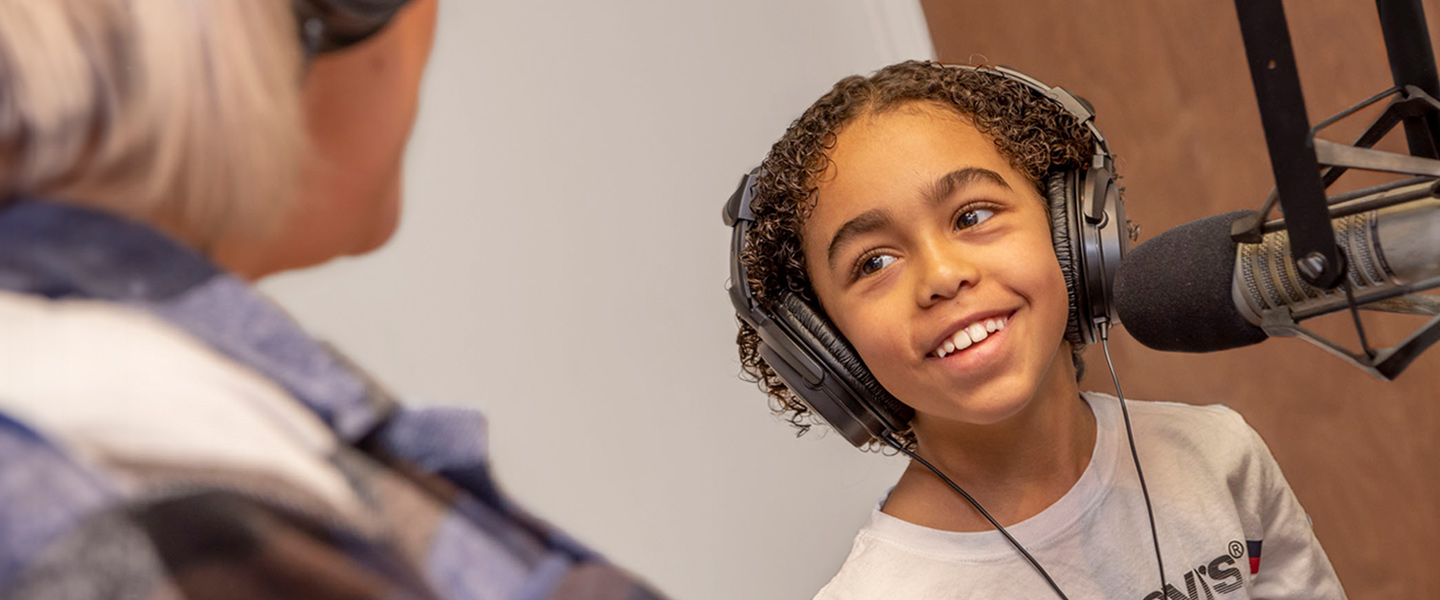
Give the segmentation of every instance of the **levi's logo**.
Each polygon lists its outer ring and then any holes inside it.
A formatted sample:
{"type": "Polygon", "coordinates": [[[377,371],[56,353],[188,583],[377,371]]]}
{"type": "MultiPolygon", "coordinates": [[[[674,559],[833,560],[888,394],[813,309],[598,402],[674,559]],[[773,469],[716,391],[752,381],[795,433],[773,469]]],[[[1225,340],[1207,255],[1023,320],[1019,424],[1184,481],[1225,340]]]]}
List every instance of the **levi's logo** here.
{"type": "Polygon", "coordinates": [[[1220,596],[1228,594],[1243,587],[1243,575],[1237,563],[1251,549],[1251,574],[1257,572],[1260,541],[1250,541],[1248,546],[1238,541],[1233,541],[1228,545],[1227,552],[1195,567],[1185,573],[1181,581],[1166,584],[1166,589],[1154,591],[1144,596],[1143,600],[1216,600],[1220,596]],[[1183,585],[1183,590],[1177,584],[1183,585]]]}

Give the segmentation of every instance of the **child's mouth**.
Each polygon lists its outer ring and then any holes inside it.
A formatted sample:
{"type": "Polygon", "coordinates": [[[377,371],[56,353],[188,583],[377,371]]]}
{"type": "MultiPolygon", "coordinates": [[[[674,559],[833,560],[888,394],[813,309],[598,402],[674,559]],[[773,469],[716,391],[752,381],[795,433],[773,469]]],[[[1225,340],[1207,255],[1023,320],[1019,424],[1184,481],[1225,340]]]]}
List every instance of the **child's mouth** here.
{"type": "Polygon", "coordinates": [[[1009,320],[1010,315],[995,317],[980,320],[961,329],[941,343],[936,349],[929,354],[930,357],[943,358],[948,355],[963,351],[986,340],[990,335],[1004,329],[1009,320]]]}

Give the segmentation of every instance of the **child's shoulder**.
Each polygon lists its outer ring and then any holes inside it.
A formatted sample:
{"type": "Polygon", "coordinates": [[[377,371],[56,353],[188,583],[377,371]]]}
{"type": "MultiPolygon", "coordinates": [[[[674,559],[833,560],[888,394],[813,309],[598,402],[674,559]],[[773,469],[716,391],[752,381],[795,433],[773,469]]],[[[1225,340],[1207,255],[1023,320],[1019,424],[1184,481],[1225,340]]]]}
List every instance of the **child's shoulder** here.
{"type": "MultiPolygon", "coordinates": [[[[1249,430],[1249,426],[1238,412],[1222,403],[1200,404],[1158,400],[1139,400],[1127,397],[1126,404],[1133,419],[1153,420],[1158,423],[1199,424],[1249,430]]],[[[1112,395],[1099,392],[1085,391],[1084,395],[1096,410],[1100,410],[1103,405],[1114,405],[1114,410],[1118,411],[1119,400],[1112,395]]]]}
{"type": "MultiPolygon", "coordinates": [[[[1126,399],[1126,403],[1137,440],[1161,441],[1166,445],[1201,451],[1210,454],[1246,453],[1265,448],[1264,443],[1240,413],[1223,404],[1193,404],[1177,402],[1126,399]]],[[[1107,411],[1112,414],[1115,425],[1123,429],[1124,425],[1121,420],[1119,401],[1112,395],[1093,392],[1085,392],[1098,416],[1107,411]]]]}
{"type": "MultiPolygon", "coordinates": [[[[1222,404],[1199,405],[1175,402],[1126,400],[1138,453],[1147,464],[1166,465],[1154,472],[1146,469],[1146,475],[1156,479],[1155,488],[1185,490],[1199,498],[1221,490],[1250,514],[1259,510],[1257,503],[1266,491],[1285,486],[1280,470],[1265,442],[1238,412],[1222,404]]],[[[1109,395],[1087,393],[1099,421],[1104,410],[1111,411],[1112,434],[1120,446],[1125,444],[1125,434],[1118,401],[1109,395]]]]}

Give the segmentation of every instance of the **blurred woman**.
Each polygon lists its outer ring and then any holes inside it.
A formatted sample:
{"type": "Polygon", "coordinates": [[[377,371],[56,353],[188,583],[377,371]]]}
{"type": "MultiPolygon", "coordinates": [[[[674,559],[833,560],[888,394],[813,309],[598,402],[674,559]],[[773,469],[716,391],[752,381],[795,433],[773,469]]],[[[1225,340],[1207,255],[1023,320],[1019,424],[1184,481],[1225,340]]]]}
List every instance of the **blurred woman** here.
{"type": "Polygon", "coordinates": [[[489,478],[479,416],[464,410],[407,410],[358,368],[304,331],[249,285],[256,278],[378,248],[394,233],[400,210],[402,161],[435,28],[436,0],[0,0],[0,598],[655,598],[643,585],[506,501],[489,478]]]}

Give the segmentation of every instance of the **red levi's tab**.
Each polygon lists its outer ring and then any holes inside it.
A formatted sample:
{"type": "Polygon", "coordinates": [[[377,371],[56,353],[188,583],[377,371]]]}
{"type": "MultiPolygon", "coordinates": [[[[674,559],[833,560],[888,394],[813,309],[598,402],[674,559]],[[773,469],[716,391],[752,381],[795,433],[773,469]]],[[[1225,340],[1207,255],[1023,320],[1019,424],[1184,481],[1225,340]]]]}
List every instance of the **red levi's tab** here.
{"type": "Polygon", "coordinates": [[[1247,549],[1249,557],[1250,567],[1250,572],[1252,575],[1257,574],[1259,569],[1261,556],[1261,548],[1263,540],[1247,540],[1247,549]]]}

